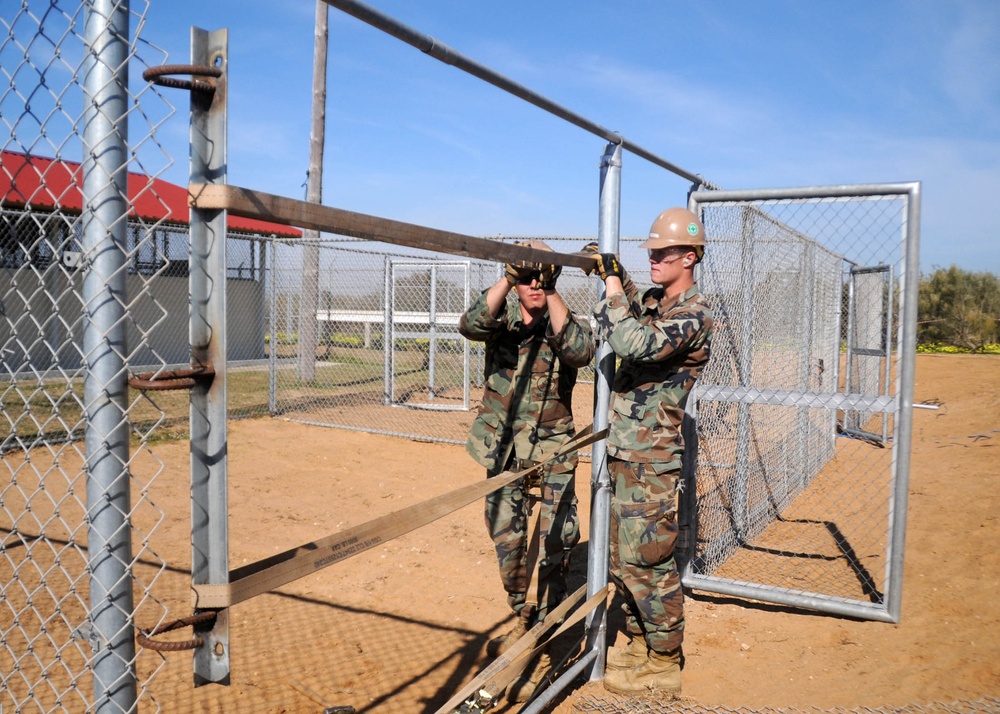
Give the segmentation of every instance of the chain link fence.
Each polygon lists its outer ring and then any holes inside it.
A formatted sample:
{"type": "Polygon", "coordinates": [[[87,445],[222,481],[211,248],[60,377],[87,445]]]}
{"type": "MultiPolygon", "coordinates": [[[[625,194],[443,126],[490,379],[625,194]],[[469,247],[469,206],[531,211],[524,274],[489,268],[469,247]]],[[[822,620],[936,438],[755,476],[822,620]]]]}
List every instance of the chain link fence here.
{"type": "Polygon", "coordinates": [[[171,279],[173,260],[186,262],[186,235],[167,247],[165,225],[136,208],[142,201],[158,202],[155,177],[172,163],[154,139],[157,128],[174,110],[143,82],[130,82],[128,70],[162,62],[166,54],[138,38],[144,11],[131,12],[127,3],[21,2],[8,5],[0,18],[0,122],[5,132],[0,160],[0,351],[4,431],[0,449],[0,711],[132,712],[136,702],[153,700],[149,684],[165,663],[161,653],[135,648],[135,622],[154,624],[166,618],[168,608],[153,591],[166,566],[150,542],[166,516],[150,497],[150,489],[163,469],[149,445],[167,414],[156,399],[127,387],[127,366],[142,364],[160,370],[169,362],[187,360],[186,329],[179,336],[168,326],[186,322],[186,291],[153,290],[171,279]]]}
{"type": "MultiPolygon", "coordinates": [[[[699,453],[697,483],[697,539],[689,583],[695,587],[742,587],[741,594],[818,608],[857,605],[856,615],[889,608],[890,580],[901,566],[902,538],[893,529],[893,506],[905,482],[905,472],[898,483],[894,428],[900,396],[897,379],[900,365],[913,366],[913,354],[903,349],[901,277],[914,240],[906,225],[911,198],[906,192],[860,190],[856,195],[824,196],[819,188],[815,197],[774,199],[759,197],[703,203],[706,230],[711,240],[700,283],[717,312],[713,356],[698,385],[699,453]]],[[[903,454],[908,453],[909,435],[902,433],[903,454]]]]}
{"type": "MultiPolygon", "coordinates": [[[[493,262],[468,259],[348,239],[329,238],[319,244],[320,281],[315,372],[302,379],[299,345],[302,261],[305,250],[301,243],[275,242],[271,252],[267,335],[269,364],[256,367],[271,374],[270,413],[313,424],[464,444],[477,407],[483,372],[483,344],[467,342],[457,331],[459,318],[472,302],[502,275],[503,266],[493,262]]],[[[598,280],[574,269],[566,269],[556,284],[568,306],[580,315],[589,316],[598,288],[598,280]]],[[[578,425],[593,422],[593,366],[581,370],[573,404],[578,425]]],[[[556,252],[573,252],[591,240],[583,238],[542,237],[556,252]]],[[[497,240],[529,240],[522,237],[497,240]]],[[[508,299],[515,304],[513,290],[508,299]]]]}

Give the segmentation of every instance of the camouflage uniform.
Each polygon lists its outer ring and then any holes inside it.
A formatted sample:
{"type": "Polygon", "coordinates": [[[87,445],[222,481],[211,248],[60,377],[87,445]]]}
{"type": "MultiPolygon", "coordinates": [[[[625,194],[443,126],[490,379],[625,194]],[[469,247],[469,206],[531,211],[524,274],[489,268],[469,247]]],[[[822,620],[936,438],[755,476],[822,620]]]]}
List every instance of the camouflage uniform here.
{"type": "MultiPolygon", "coordinates": [[[[590,363],[594,352],[593,334],[588,322],[572,314],[560,334],[553,334],[547,315],[540,318],[528,329],[516,303],[497,319],[489,313],[485,291],[461,318],[459,332],[468,339],[486,342],[485,385],[482,402],[465,448],[486,470],[489,478],[506,470],[524,468],[571,440],[575,434],[571,404],[578,368],[590,363]]],[[[579,542],[580,532],[576,508],[575,475],[577,459],[574,453],[556,460],[543,470],[540,519],[539,608],[537,620],[544,619],[544,613],[564,599],[566,592],[565,572],[569,550],[579,542]]],[[[527,520],[524,483],[518,482],[493,492],[486,497],[485,515],[487,528],[495,545],[501,580],[513,611],[520,614],[525,604],[528,575],[526,570],[527,520]]]]}
{"type": "Polygon", "coordinates": [[[628,631],[635,636],[644,636],[650,649],[664,654],[678,651],[683,639],[683,596],[674,556],[677,534],[677,508],[683,445],[681,427],[686,399],[709,357],[713,319],[695,284],[675,299],[664,299],[663,287],[650,288],[638,302],[634,287],[628,294],[614,293],[594,307],[598,330],[621,360],[614,378],[607,444],[608,466],[613,485],[611,529],[611,574],[624,596],[628,631]]]}

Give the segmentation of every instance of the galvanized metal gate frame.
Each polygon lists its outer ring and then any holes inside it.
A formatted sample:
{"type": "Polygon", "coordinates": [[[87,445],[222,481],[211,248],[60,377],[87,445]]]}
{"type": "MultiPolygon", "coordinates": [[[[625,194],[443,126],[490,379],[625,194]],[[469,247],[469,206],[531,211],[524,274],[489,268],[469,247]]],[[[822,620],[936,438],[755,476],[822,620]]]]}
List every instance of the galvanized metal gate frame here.
{"type": "Polygon", "coordinates": [[[468,411],[470,407],[470,385],[471,349],[468,341],[456,332],[440,330],[437,305],[438,271],[442,268],[459,268],[463,273],[463,311],[468,308],[468,298],[470,290],[470,261],[439,261],[408,259],[387,259],[386,283],[384,311],[385,317],[383,346],[385,358],[384,374],[385,394],[385,403],[389,405],[446,411],[468,411]],[[428,339],[428,374],[427,397],[425,401],[404,403],[396,400],[395,372],[397,341],[399,339],[428,339]],[[416,266],[426,267],[430,274],[430,291],[426,330],[397,330],[399,313],[396,289],[397,269],[416,266]],[[448,341],[459,342],[463,357],[463,391],[462,400],[459,404],[435,403],[436,391],[436,354],[438,341],[448,341]]]}
{"type": "MultiPolygon", "coordinates": [[[[905,222],[902,228],[900,291],[902,301],[897,329],[898,366],[894,396],[841,393],[823,394],[787,393],[749,388],[698,387],[698,399],[745,404],[790,404],[831,409],[858,409],[895,417],[892,448],[884,604],[853,600],[694,573],[688,557],[681,579],[685,586],[698,590],[878,621],[897,623],[900,619],[912,425],[919,263],[920,183],[914,183],[842,185],[781,189],[695,191],[690,196],[689,207],[697,213],[713,203],[796,199],[817,200],[866,196],[897,197],[905,200],[905,222]]],[[[891,342],[887,328],[885,352],[889,354],[891,342]]]]}
{"type": "MultiPolygon", "coordinates": [[[[878,396],[889,396],[890,364],[893,323],[892,297],[894,286],[894,276],[892,266],[881,265],[869,267],[851,267],[848,286],[848,316],[845,373],[846,384],[852,386],[859,383],[861,375],[854,374],[860,370],[859,360],[878,358],[879,376],[878,396]],[[859,318],[857,282],[860,276],[885,274],[885,289],[880,296],[882,303],[882,317],[884,321],[884,331],[880,336],[881,346],[873,347],[858,344],[859,338],[857,323],[859,318]]],[[[890,415],[886,412],[881,413],[879,433],[865,430],[861,415],[866,412],[859,410],[849,410],[845,415],[844,432],[884,444],[888,441],[890,415]]]]}

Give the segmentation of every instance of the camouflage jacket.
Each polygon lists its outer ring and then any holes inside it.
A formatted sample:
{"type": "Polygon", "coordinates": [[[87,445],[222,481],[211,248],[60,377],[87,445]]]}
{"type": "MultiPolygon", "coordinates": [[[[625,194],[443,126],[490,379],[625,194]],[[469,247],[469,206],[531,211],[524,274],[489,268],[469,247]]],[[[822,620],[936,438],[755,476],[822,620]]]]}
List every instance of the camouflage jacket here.
{"type": "Polygon", "coordinates": [[[465,447],[475,460],[489,470],[498,470],[504,467],[512,449],[519,460],[534,460],[568,442],[573,436],[572,394],[579,368],[589,363],[594,353],[593,331],[587,321],[572,314],[560,334],[553,334],[547,315],[528,328],[524,323],[516,303],[496,319],[489,313],[484,292],[462,317],[459,326],[460,333],[470,340],[486,342],[486,349],[483,399],[465,447]]]}
{"type": "Polygon", "coordinates": [[[613,382],[607,449],[610,456],[633,462],[658,463],[678,462],[683,451],[681,428],[687,397],[709,357],[713,326],[712,313],[695,285],[674,299],[664,299],[662,287],[655,287],[647,291],[640,300],[629,300],[624,293],[614,293],[594,307],[599,334],[606,339],[620,360],[613,382]]]}

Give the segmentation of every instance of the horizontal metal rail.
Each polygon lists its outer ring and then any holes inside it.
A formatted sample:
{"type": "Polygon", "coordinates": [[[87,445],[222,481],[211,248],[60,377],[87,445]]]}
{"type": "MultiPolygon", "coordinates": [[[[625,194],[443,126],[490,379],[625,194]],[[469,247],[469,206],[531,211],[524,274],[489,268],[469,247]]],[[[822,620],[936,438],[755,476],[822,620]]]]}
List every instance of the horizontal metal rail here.
{"type": "Polygon", "coordinates": [[[893,413],[897,410],[895,397],[860,394],[805,392],[796,390],[774,389],[765,389],[745,387],[707,386],[698,388],[697,396],[699,401],[719,401],[724,402],[799,407],[835,409],[854,409],[866,411],[893,413]]]}
{"type": "Polygon", "coordinates": [[[564,120],[623,148],[644,159],[698,185],[710,188],[716,187],[703,178],[682,168],[627,139],[619,133],[610,130],[467,57],[445,44],[404,24],[366,4],[352,0],[324,0],[328,4],[416,48],[438,60],[479,78],[564,120]]]}
{"type": "Polygon", "coordinates": [[[698,204],[711,203],[722,203],[736,201],[751,201],[813,199],[821,202],[825,199],[832,202],[846,198],[890,196],[897,195],[902,198],[919,189],[919,181],[909,183],[883,183],[781,188],[700,191],[691,196],[698,204]]]}
{"type": "MultiPolygon", "coordinates": [[[[421,325],[452,326],[458,326],[462,313],[438,312],[432,316],[429,312],[407,311],[394,311],[392,315],[393,324],[421,325]]],[[[385,313],[381,310],[323,310],[317,310],[316,320],[322,322],[375,324],[383,324],[385,320],[385,313]]]]}
{"type": "Polygon", "coordinates": [[[682,577],[683,584],[687,587],[717,594],[754,600],[876,621],[892,623],[898,623],[899,617],[890,612],[885,605],[872,604],[850,601],[832,596],[805,592],[747,582],[730,580],[717,577],[687,573],[682,577]]]}

